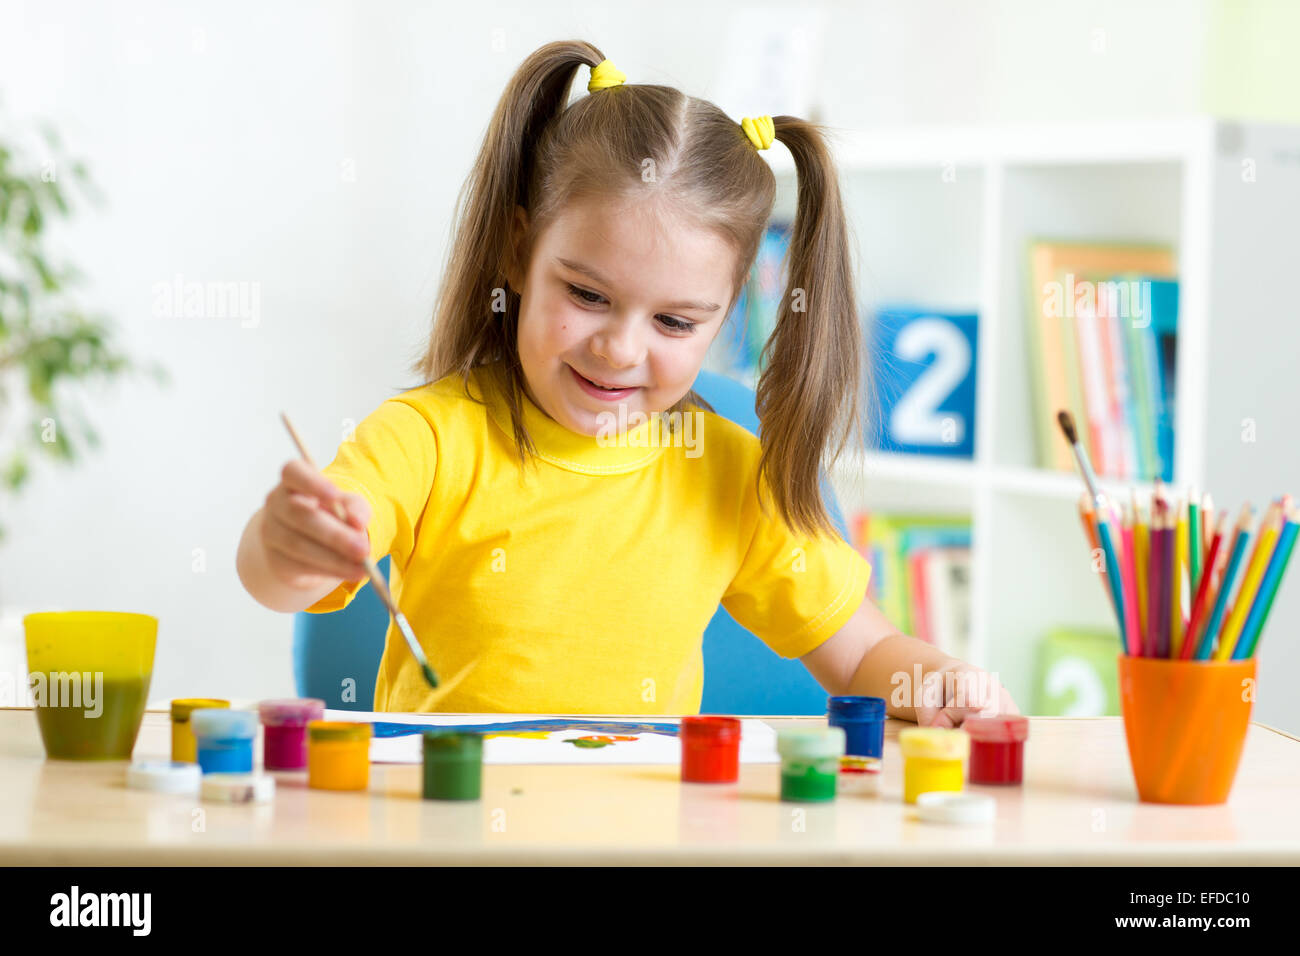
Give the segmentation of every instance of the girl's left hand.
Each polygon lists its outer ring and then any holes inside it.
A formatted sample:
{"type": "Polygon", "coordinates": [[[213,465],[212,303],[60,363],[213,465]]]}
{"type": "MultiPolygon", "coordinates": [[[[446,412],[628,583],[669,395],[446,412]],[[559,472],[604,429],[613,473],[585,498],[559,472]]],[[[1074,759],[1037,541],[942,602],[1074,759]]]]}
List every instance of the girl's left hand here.
{"type": "Polygon", "coordinates": [[[1010,695],[1001,685],[996,676],[959,660],[953,660],[947,665],[926,675],[920,704],[914,709],[918,726],[952,728],[960,726],[967,717],[978,716],[1019,715],[1019,711],[1010,695]]]}

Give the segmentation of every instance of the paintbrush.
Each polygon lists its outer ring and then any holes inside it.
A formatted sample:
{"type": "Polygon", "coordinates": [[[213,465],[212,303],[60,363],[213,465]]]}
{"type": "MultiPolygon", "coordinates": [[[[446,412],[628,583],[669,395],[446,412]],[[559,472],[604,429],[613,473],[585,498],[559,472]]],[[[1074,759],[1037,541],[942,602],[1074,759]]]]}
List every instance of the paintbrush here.
{"type": "Polygon", "coordinates": [[[1090,494],[1099,508],[1105,507],[1110,510],[1109,503],[1103,494],[1099,492],[1096,482],[1096,477],[1089,460],[1086,449],[1079,443],[1076,428],[1072,415],[1068,411],[1060,410],[1057,417],[1061,428],[1075,455],[1081,474],[1090,494]]]}
{"type": "MultiPolygon", "coordinates": [[[[413,656],[419,664],[424,677],[429,686],[436,689],[439,685],[437,676],[431,667],[423,650],[406,618],[394,601],[384,578],[374,561],[368,555],[364,560],[364,565],[372,585],[392,617],[413,656]]],[[[286,414],[282,412],[281,417],[302,459],[313,469],[319,471],[301,439],[286,414]]],[[[341,503],[335,502],[334,514],[342,521],[349,522],[341,503]]]]}

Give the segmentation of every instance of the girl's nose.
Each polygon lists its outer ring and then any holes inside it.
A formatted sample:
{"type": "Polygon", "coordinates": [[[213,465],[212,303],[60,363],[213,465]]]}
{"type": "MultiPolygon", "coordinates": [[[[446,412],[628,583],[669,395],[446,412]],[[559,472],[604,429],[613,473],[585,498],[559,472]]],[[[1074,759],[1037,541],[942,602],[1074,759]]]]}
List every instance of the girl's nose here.
{"type": "Polygon", "coordinates": [[[630,320],[611,320],[592,336],[591,343],[592,354],[602,359],[611,370],[638,366],[643,361],[645,349],[637,324],[630,320]]]}

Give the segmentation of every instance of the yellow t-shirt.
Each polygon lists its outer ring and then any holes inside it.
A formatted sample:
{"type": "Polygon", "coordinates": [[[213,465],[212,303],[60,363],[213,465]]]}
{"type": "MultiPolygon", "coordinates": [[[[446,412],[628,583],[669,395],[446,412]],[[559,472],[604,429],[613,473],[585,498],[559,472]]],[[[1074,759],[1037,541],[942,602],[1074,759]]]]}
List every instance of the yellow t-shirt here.
{"type": "MultiPolygon", "coordinates": [[[[358,425],[324,473],[343,490],[362,494],[374,509],[368,529],[374,560],[391,553],[390,588],[440,677],[445,678],[477,658],[475,670],[433,709],[425,704],[430,691],[391,620],[376,683],[374,710],[590,714],[698,714],[703,686],[702,636],[719,603],[782,657],[796,658],[813,650],[844,625],[865,596],[871,566],[839,536],[808,539],[784,524],[765,485],[763,511],[758,501],[759,440],[742,426],[702,409],[675,434],[655,428],[653,421],[628,430],[620,441],[571,432],[523,396],[525,423],[541,456],[534,467],[522,468],[515,453],[508,410],[481,379],[495,369],[485,365],[471,375],[473,396],[487,399],[487,407],[466,396],[461,378],[453,375],[386,401],[358,425]]],[[[345,582],[307,610],[324,613],[345,607],[364,583],[345,582]]]]}

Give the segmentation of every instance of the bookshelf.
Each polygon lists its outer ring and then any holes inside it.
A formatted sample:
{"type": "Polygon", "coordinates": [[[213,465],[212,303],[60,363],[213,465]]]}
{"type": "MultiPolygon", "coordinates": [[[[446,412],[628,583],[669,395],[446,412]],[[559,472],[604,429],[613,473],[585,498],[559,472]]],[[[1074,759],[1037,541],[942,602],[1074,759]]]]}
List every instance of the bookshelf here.
{"type": "MultiPolygon", "coordinates": [[[[1294,366],[1300,347],[1288,294],[1300,240],[1300,129],[1192,118],[1157,122],[839,132],[834,146],[856,251],[859,295],[865,305],[904,299],[937,308],[973,308],[979,312],[975,455],[970,461],[876,452],[842,458],[830,476],[845,512],[862,509],[968,513],[972,523],[970,660],[995,672],[1023,707],[1031,707],[1034,663],[1042,633],[1056,625],[1115,629],[1108,603],[1093,571],[1074,505],[1082,485],[1076,475],[1037,468],[1024,311],[1025,243],[1032,237],[1141,240],[1169,243],[1177,250],[1180,288],[1173,487],[1209,489],[1220,508],[1267,502],[1300,474],[1300,449],[1286,418],[1300,393],[1294,366]],[[1252,416],[1272,428],[1272,445],[1246,448],[1240,442],[1241,419],[1252,416]],[[1261,356],[1273,341],[1286,353],[1261,356]]],[[[788,152],[771,154],[778,181],[777,215],[791,218],[796,178],[788,152]]],[[[1288,627],[1281,612],[1269,630],[1288,627]]]]}

